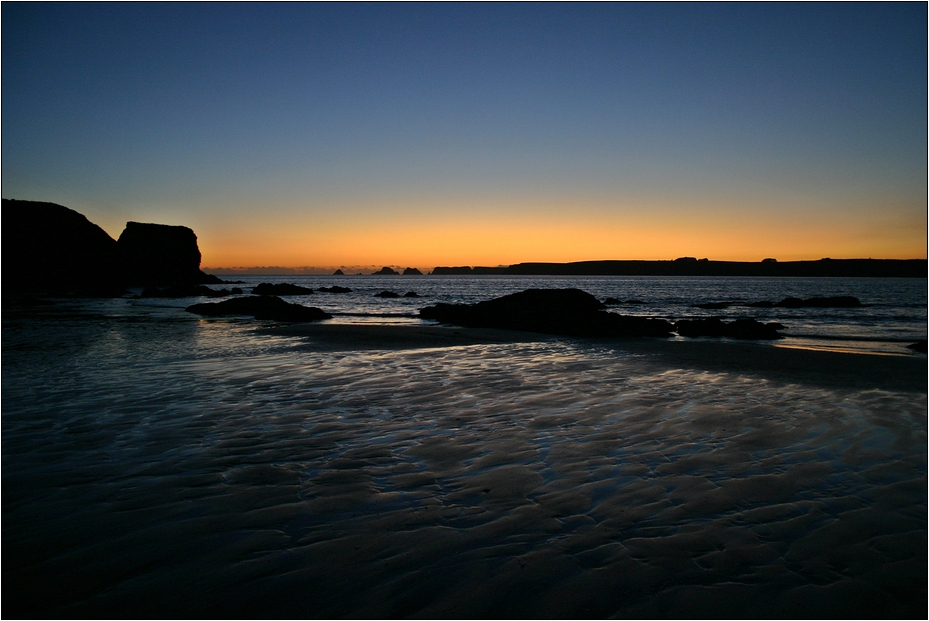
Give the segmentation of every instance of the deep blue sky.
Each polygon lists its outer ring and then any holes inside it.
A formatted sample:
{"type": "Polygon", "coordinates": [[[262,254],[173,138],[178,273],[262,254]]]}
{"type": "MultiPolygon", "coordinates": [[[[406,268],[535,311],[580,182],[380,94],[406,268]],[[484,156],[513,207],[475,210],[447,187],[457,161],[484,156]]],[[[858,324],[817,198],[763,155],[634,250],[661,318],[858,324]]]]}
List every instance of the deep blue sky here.
{"type": "Polygon", "coordinates": [[[191,225],[198,234],[206,266],[272,264],[290,265],[499,263],[610,258],[668,258],[688,254],[720,259],[925,256],[927,181],[927,4],[364,4],[2,3],[2,196],[55,201],[79,210],[116,237],[127,219],[191,225]]]}

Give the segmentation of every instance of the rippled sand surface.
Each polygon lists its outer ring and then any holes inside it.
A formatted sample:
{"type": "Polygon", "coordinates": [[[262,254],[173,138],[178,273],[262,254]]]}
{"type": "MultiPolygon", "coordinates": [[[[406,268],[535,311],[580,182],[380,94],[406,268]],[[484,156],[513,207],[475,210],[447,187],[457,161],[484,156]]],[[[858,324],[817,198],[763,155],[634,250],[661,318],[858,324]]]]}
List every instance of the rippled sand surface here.
{"type": "Polygon", "coordinates": [[[927,404],[925,387],[914,391],[815,385],[749,374],[676,365],[611,345],[553,339],[405,348],[320,348],[298,336],[256,333],[247,322],[87,317],[3,321],[3,616],[468,617],[886,617],[926,615],[927,553],[927,404]]]}

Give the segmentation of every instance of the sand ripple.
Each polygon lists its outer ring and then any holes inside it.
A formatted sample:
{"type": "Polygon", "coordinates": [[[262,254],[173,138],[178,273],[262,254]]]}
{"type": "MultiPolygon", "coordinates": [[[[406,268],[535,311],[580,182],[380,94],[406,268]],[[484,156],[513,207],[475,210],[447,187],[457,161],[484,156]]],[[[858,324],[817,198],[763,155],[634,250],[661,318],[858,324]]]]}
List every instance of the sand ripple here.
{"type": "Polygon", "coordinates": [[[578,343],[550,341],[382,351],[311,351],[290,338],[256,335],[235,325],[189,322],[179,326],[81,324],[71,345],[18,344],[3,333],[3,513],[4,609],[56,616],[492,616],[923,616],[926,610],[926,395],[875,390],[830,389],[685,368],[658,368],[644,357],[578,343]]]}

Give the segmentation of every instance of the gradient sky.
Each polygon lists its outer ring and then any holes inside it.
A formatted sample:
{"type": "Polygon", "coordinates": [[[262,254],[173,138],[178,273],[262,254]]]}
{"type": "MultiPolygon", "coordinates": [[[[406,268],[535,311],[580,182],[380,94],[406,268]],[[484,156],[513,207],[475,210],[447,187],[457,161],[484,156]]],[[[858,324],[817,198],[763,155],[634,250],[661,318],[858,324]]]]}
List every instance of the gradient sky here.
{"type": "Polygon", "coordinates": [[[80,211],[116,238],[128,220],[190,225],[198,235],[204,266],[493,265],[521,262],[696,257],[724,260],[927,257],[927,4],[412,4],[59,4],[2,2],[2,197],[56,202],[80,211]]]}

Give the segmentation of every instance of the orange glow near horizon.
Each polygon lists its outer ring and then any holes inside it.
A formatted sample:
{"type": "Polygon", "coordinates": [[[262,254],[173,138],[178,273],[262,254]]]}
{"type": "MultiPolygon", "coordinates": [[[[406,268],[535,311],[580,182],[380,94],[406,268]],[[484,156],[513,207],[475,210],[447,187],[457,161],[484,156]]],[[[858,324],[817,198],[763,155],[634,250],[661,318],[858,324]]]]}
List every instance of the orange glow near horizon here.
{"type": "Polygon", "coordinates": [[[782,261],[830,258],[876,258],[891,259],[926,258],[926,220],[888,217],[884,222],[838,221],[831,217],[808,217],[804,223],[770,217],[733,216],[711,220],[681,214],[631,218],[595,219],[566,215],[533,219],[510,214],[469,219],[447,217],[356,220],[331,220],[311,224],[297,223],[285,228],[258,222],[246,232],[222,228],[197,230],[205,269],[262,266],[329,268],[343,266],[407,266],[430,269],[439,265],[497,266],[525,262],[566,262],[592,260],[668,260],[683,256],[720,260],[757,261],[770,256],[782,261]]]}

